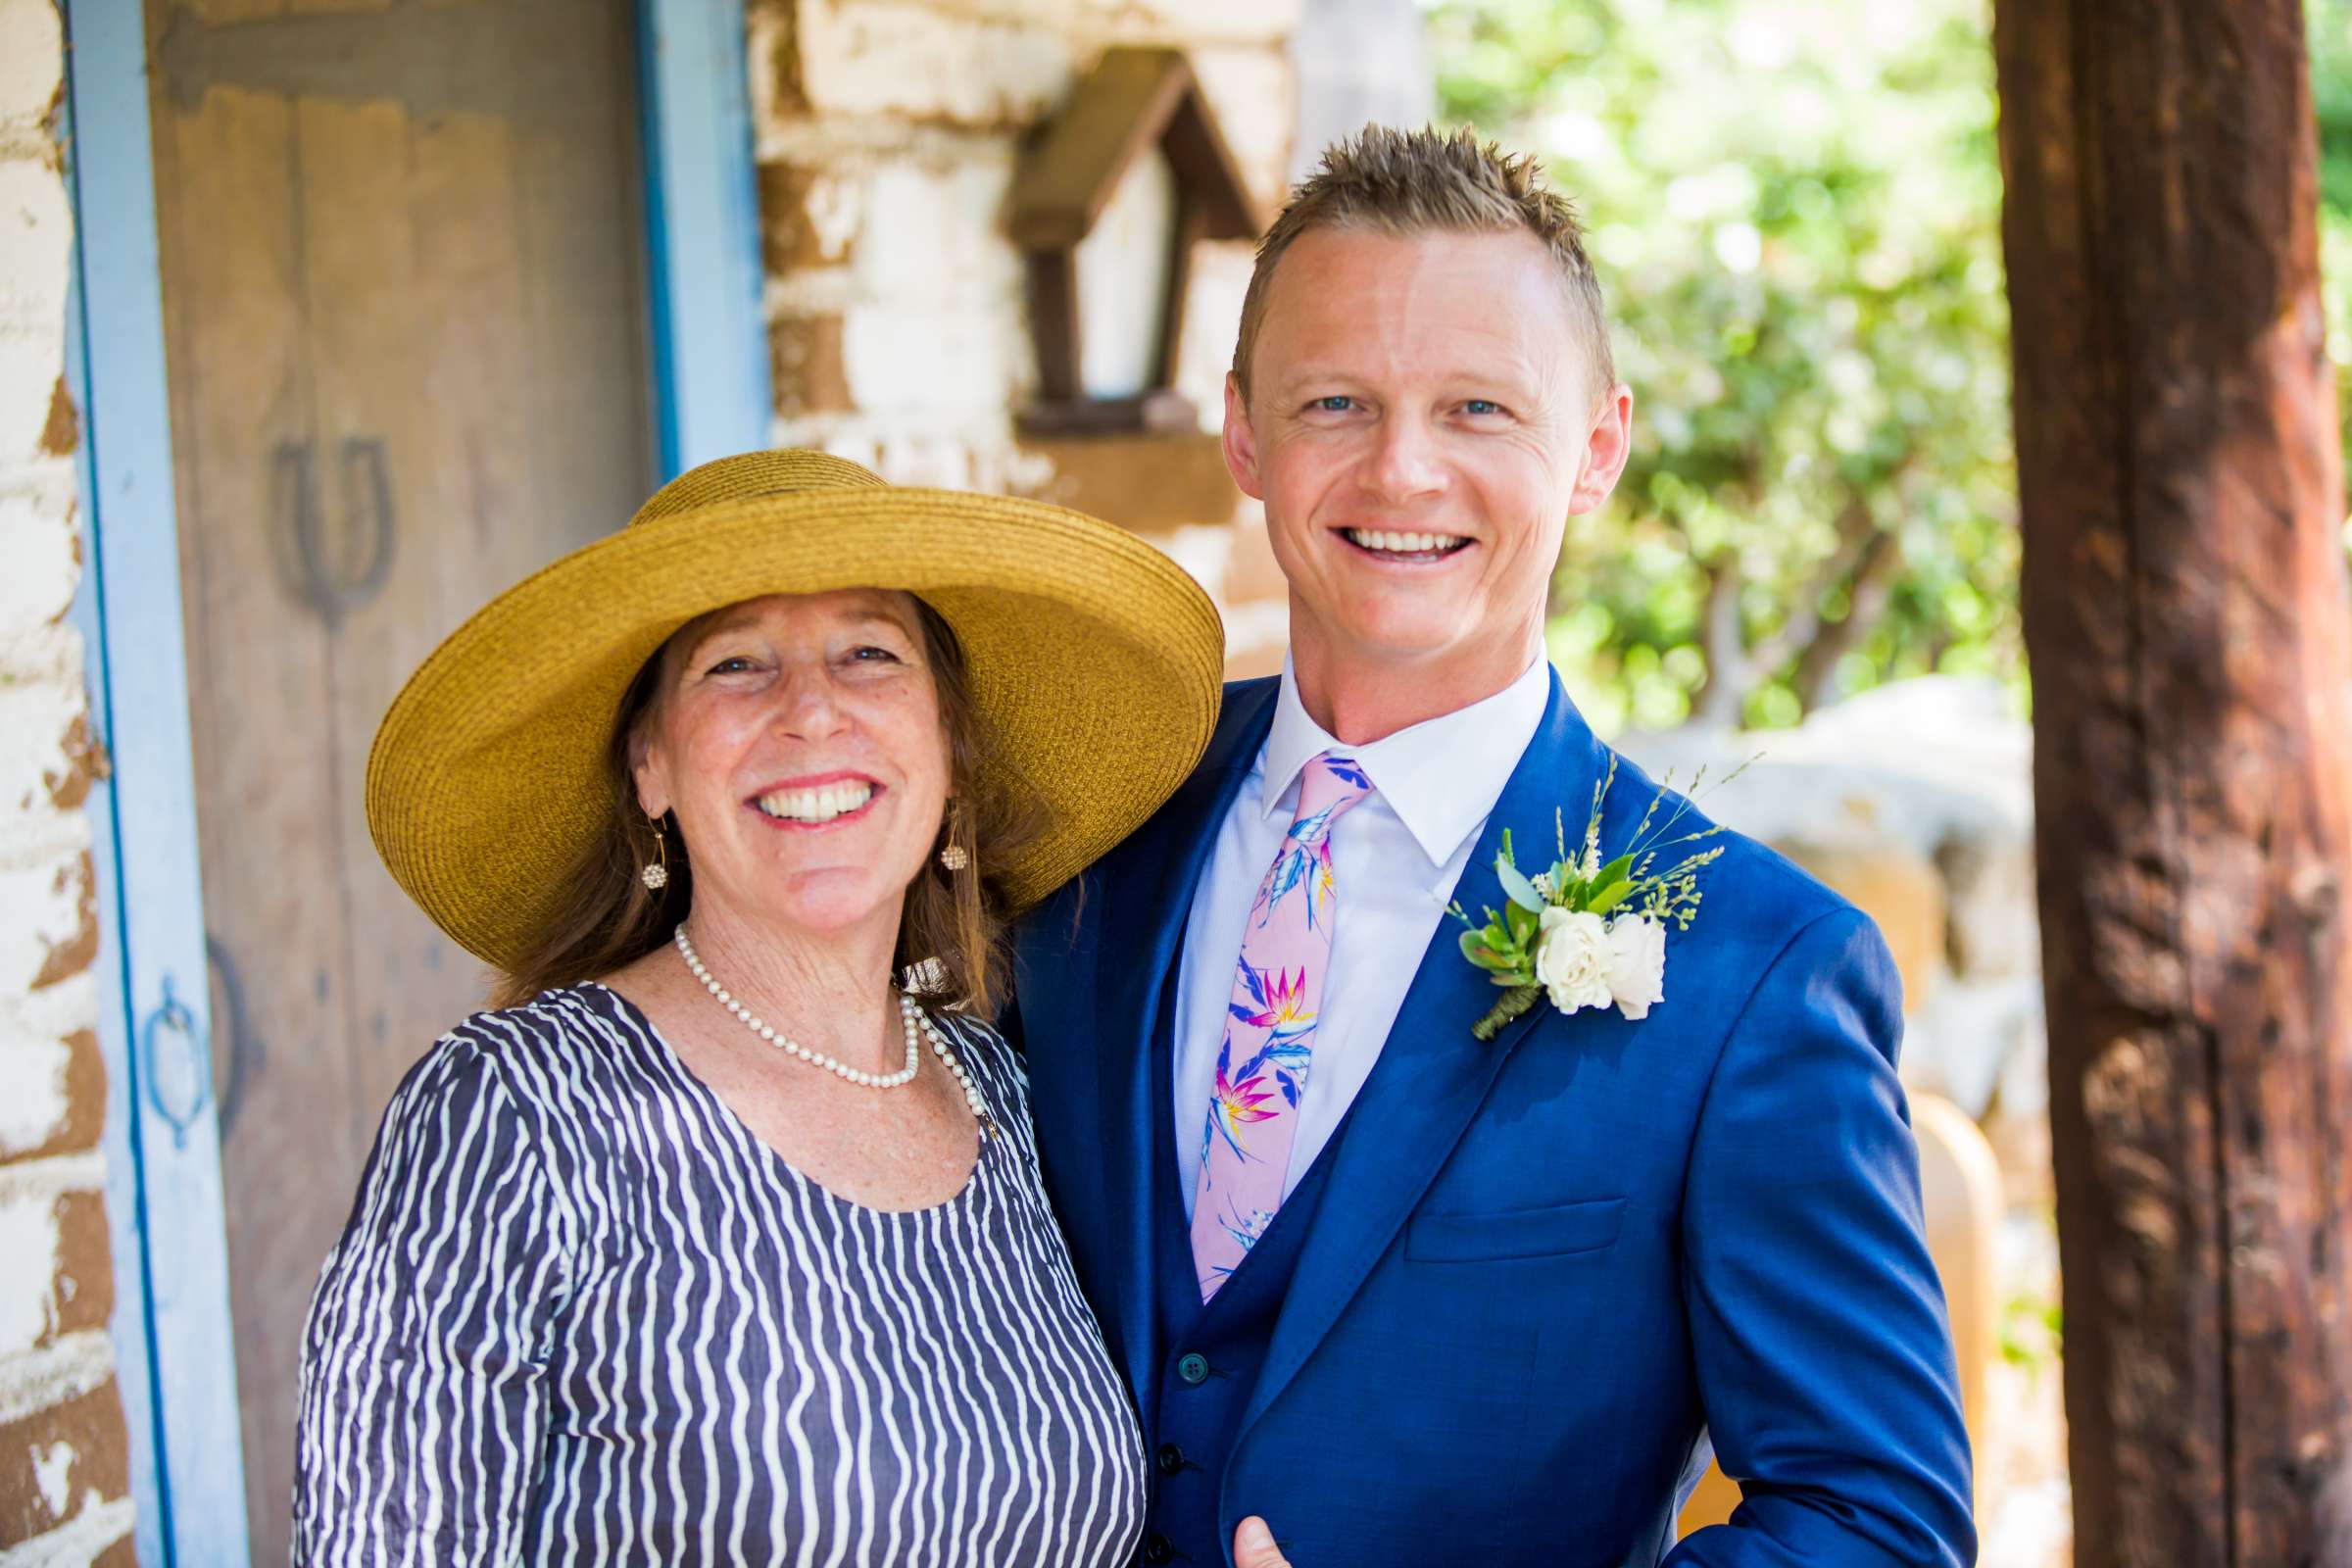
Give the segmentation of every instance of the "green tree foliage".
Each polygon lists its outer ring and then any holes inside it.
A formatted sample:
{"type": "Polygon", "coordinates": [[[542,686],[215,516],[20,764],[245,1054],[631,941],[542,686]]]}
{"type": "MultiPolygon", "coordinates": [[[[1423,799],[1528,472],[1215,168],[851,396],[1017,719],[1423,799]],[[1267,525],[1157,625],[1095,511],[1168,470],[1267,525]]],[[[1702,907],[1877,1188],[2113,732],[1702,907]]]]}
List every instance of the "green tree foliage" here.
{"type": "Polygon", "coordinates": [[[2023,688],[1994,83],[1982,0],[1435,0],[1429,25],[1445,114],[1544,157],[1555,183],[1579,203],[1610,301],[1621,375],[1636,389],[1637,453],[1615,503],[1572,527],[1554,592],[1553,650],[1596,724],[1661,726],[1689,719],[1788,725],[1812,707],[1896,676],[1936,670],[1992,673],[2023,688]]]}
{"type": "MultiPolygon", "coordinates": [[[[2306,19],[2319,144],[2323,284],[2329,325],[2329,354],[2336,368],[2339,413],[2345,422],[2348,449],[2352,449],[2352,0],[2306,0],[2306,19]]],[[[2347,526],[2346,544],[2352,550],[2352,526],[2347,526]]]]}

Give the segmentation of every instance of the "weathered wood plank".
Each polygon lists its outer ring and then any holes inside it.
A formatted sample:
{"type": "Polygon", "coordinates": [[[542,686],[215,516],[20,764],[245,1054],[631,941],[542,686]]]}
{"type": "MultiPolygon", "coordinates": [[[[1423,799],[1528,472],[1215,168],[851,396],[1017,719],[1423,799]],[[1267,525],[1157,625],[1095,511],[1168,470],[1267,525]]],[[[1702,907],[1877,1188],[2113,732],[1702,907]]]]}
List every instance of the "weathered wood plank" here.
{"type": "Polygon", "coordinates": [[[2078,1563],[2202,1568],[2352,1562],[2352,1321],[2347,1321],[2345,1117],[2352,1112],[2352,934],[2341,906],[2352,850],[2352,640],[2339,530],[2345,505],[2317,278],[2315,156],[2302,20],[2297,0],[2001,0],[1996,21],[2025,564],[2024,612],[2035,685],[2036,789],[2078,1563]]]}

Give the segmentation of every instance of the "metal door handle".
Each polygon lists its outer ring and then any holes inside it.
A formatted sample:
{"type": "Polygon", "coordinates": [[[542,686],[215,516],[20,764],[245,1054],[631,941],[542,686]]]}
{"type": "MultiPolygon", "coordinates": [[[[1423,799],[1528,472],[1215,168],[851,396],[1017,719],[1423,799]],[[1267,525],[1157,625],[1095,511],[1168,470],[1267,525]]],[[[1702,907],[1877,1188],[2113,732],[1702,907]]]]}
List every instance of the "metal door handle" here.
{"type": "Polygon", "coordinates": [[[162,979],[163,1003],[146,1017],[140,1028],[140,1056],[151,1105],[173,1129],[175,1149],[185,1149],[187,1134],[196,1124],[211,1097],[211,1067],[208,1048],[195,1016],[177,998],[169,972],[162,979]]]}
{"type": "Polygon", "coordinates": [[[215,972],[221,1004],[215,1016],[225,1013],[225,1041],[219,1026],[214,1030],[216,1042],[223,1046],[227,1066],[226,1084],[219,1089],[218,1122],[220,1135],[225,1141],[238,1115],[250,1075],[258,1075],[263,1059],[263,1048],[252,1035],[241,975],[226,948],[208,931],[206,938],[207,962],[215,972]]]}
{"type": "Polygon", "coordinates": [[[302,596],[329,626],[376,598],[388,580],[394,554],[396,522],[383,442],[373,437],[348,437],[342,442],[340,466],[346,517],[355,525],[364,516],[368,549],[362,569],[350,578],[339,574],[329,559],[313,444],[308,441],[282,441],[274,452],[279,490],[290,501],[289,524],[303,580],[302,596]]]}

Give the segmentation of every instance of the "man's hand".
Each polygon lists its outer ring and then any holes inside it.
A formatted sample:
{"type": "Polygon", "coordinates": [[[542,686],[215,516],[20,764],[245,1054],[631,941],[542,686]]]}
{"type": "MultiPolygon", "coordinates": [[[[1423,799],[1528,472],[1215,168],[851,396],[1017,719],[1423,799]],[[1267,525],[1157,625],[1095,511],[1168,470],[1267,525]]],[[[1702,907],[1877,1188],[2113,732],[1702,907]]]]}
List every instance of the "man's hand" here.
{"type": "Polygon", "coordinates": [[[1292,1568],[1278,1546],[1266,1522],[1259,1516],[1250,1516],[1243,1521],[1237,1530],[1233,1552],[1235,1568],[1292,1568]]]}

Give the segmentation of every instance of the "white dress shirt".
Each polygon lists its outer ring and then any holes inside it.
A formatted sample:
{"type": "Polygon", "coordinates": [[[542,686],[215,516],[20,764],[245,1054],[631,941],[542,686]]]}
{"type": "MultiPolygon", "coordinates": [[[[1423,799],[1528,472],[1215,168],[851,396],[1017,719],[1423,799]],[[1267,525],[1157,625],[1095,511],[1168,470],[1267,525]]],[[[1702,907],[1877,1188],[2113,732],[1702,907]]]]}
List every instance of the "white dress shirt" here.
{"type": "Polygon", "coordinates": [[[1344,747],[1304,710],[1287,659],[1270,733],[1224,820],[1194,899],[1186,930],[1174,1020],[1174,1105],[1177,1175],[1188,1219],[1193,1208],[1206,1118],[1246,923],[1259,886],[1295,816],[1299,772],[1326,750],[1352,757],[1371,779],[1374,792],[1337,820],[1330,837],[1339,918],[1283,1193],[1296,1187],[1340,1123],[1372,1070],[1487,818],[1542,721],[1549,687],[1549,664],[1540,658],[1515,682],[1487,699],[1359,747],[1344,747]]]}

